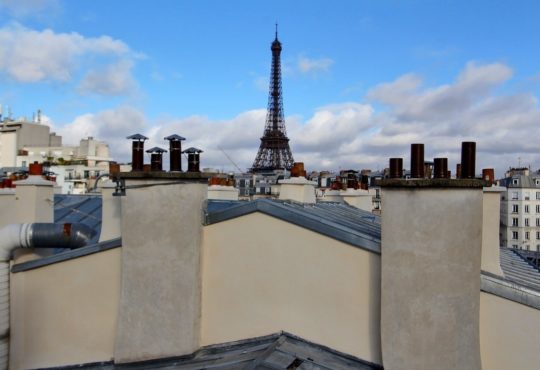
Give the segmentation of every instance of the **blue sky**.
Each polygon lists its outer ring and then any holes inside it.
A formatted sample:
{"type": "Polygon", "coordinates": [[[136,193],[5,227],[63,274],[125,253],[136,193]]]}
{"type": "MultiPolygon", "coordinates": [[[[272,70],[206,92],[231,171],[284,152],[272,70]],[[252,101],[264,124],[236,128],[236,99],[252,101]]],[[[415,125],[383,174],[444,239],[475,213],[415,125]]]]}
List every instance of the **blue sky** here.
{"type": "Polygon", "coordinates": [[[271,56],[269,47],[274,35],[274,22],[278,22],[282,51],[284,108],[294,159],[305,162],[307,169],[384,168],[390,156],[403,156],[407,167],[410,142],[425,142],[427,157],[446,156],[452,168],[458,160],[461,140],[478,141],[478,167],[496,167],[497,174],[520,161],[536,170],[540,165],[539,148],[531,138],[538,137],[540,113],[537,100],[540,80],[538,16],[540,5],[532,1],[225,1],[122,1],[0,0],[0,104],[10,106],[14,116],[28,116],[41,107],[50,125],[63,136],[66,144],[75,143],[86,134],[108,141],[117,160],[127,160],[130,146],[124,137],[139,131],[152,139],[149,145],[166,146],[161,138],[175,132],[187,138],[187,145],[203,148],[203,165],[228,171],[234,168],[221,151],[226,151],[242,169],[250,166],[255,156],[264,124],[271,56]]]}

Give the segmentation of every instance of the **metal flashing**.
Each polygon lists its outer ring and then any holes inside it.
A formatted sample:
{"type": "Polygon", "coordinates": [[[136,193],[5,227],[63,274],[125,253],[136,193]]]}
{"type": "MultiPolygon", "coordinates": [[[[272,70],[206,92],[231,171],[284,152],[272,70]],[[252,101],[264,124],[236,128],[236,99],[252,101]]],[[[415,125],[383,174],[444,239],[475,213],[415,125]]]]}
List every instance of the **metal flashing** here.
{"type": "Polygon", "coordinates": [[[380,255],[380,242],[381,238],[380,223],[380,217],[345,204],[340,203],[324,202],[313,204],[306,204],[289,201],[282,201],[266,199],[258,199],[251,202],[231,201],[229,207],[225,207],[221,201],[220,206],[214,207],[211,200],[206,212],[206,224],[212,224],[243,216],[255,212],[259,212],[282,220],[363,249],[380,255]]]}
{"type": "Polygon", "coordinates": [[[482,270],[481,275],[481,291],[491,294],[540,310],[540,291],[531,288],[527,286],[515,283],[502,277],[482,270]]]}
{"type": "Polygon", "coordinates": [[[121,247],[122,243],[120,238],[110,240],[76,249],[70,250],[49,256],[34,260],[13,265],[11,272],[16,273],[31,270],[42,267],[86,256],[92,254],[97,253],[116,248],[121,247]]]}

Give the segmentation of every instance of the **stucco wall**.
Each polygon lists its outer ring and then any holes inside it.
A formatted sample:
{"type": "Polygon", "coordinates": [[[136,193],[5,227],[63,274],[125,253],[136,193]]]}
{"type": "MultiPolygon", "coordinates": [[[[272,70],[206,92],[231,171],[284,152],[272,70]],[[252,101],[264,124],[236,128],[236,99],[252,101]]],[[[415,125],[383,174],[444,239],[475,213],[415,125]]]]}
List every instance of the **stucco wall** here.
{"type": "Polygon", "coordinates": [[[529,370],[538,369],[540,362],[540,353],[539,349],[540,337],[540,311],[536,309],[487,293],[482,292],[480,296],[480,339],[482,370],[506,370],[510,369],[529,370]]]}
{"type": "Polygon", "coordinates": [[[15,207],[16,202],[15,201],[15,191],[10,189],[0,189],[0,228],[1,228],[14,222],[14,214],[16,210],[15,207]]]}
{"type": "Polygon", "coordinates": [[[382,219],[382,252],[381,335],[384,367],[388,370],[480,369],[479,340],[478,324],[479,320],[480,267],[481,263],[483,194],[481,188],[403,188],[383,188],[384,209],[382,219]]]}
{"type": "Polygon", "coordinates": [[[11,331],[10,370],[67,365],[110,360],[113,354],[120,289],[120,248],[106,251],[28,271],[11,274],[11,331]]]}
{"type": "Polygon", "coordinates": [[[264,335],[284,330],[307,339],[372,362],[380,363],[380,256],[349,245],[297,226],[260,213],[249,215],[207,226],[203,230],[203,276],[201,345],[214,344],[264,335]]]}

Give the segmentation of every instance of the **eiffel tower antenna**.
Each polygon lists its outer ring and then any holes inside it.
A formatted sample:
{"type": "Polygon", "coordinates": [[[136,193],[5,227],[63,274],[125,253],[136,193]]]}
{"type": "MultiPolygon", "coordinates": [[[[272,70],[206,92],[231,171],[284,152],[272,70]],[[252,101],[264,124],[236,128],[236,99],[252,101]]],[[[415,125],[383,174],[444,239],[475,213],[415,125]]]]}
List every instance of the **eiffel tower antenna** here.
{"type": "Polygon", "coordinates": [[[254,173],[288,169],[292,167],[294,160],[289,145],[289,140],[286,133],[283,105],[280,57],[282,47],[277,34],[277,22],[276,24],[276,39],[271,43],[272,60],[268,103],[265,127],[257,155],[250,171],[254,173]]]}

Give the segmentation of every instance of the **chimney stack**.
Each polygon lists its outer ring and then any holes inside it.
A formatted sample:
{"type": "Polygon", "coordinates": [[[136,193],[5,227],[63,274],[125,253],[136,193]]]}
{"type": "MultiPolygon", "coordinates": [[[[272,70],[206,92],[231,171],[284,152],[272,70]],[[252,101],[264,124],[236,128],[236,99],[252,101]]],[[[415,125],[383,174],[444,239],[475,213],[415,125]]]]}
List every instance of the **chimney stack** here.
{"type": "MultiPolygon", "coordinates": [[[[447,178],[447,158],[434,158],[435,179],[424,179],[418,171],[423,167],[423,148],[415,144],[411,147],[413,179],[386,179],[378,182],[382,189],[385,205],[381,223],[381,343],[384,368],[409,370],[442,368],[449,369],[481,369],[479,329],[481,261],[485,212],[484,181],[474,178],[474,143],[464,143],[462,164],[467,171],[462,174],[472,178],[455,180],[447,178]]],[[[492,196],[491,225],[498,225],[498,193],[492,196]]],[[[493,253],[493,262],[498,257],[493,253]]]]}
{"type": "Polygon", "coordinates": [[[185,140],[185,138],[176,134],[174,134],[163,138],[170,142],[170,147],[169,151],[170,155],[170,172],[182,172],[181,155],[182,152],[181,147],[181,141],[185,140]]]}
{"type": "Polygon", "coordinates": [[[144,157],[144,141],[148,139],[148,138],[140,134],[134,134],[126,138],[132,140],[132,172],[143,171],[144,157]]]}

